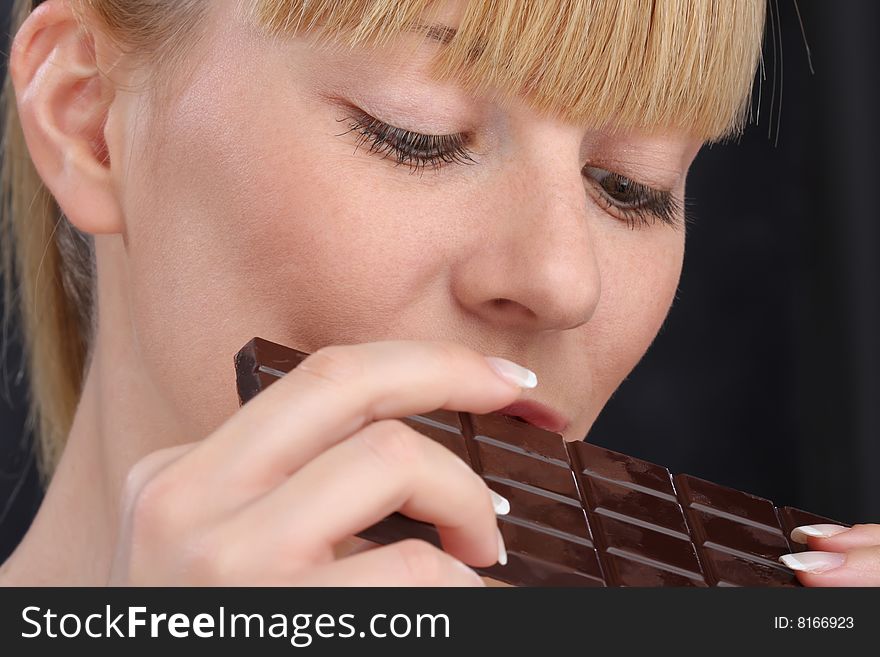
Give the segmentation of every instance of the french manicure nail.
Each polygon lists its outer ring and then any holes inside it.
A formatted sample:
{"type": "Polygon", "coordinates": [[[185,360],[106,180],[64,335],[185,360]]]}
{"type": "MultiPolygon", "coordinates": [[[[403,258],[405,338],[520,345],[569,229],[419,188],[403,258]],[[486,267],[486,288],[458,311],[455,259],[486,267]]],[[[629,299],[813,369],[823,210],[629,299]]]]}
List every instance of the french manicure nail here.
{"type": "Polygon", "coordinates": [[[535,373],[509,360],[497,357],[486,357],[487,363],[504,379],[513,384],[523,388],[534,388],[537,384],[537,377],[535,373]]]}
{"type": "Polygon", "coordinates": [[[497,530],[498,542],[498,563],[502,566],[507,565],[507,554],[505,545],[500,529],[497,530]]]}
{"type": "Polygon", "coordinates": [[[807,544],[807,537],[816,537],[827,538],[846,531],[850,528],[834,524],[815,524],[796,527],[791,533],[791,539],[798,543],[807,544]]]}
{"type": "Polygon", "coordinates": [[[490,493],[493,505],[494,511],[496,515],[507,515],[510,511],[510,504],[508,500],[494,491],[490,489],[490,493]]]}
{"type": "Polygon", "coordinates": [[[821,573],[842,566],[846,560],[846,555],[842,553],[814,551],[783,555],[779,559],[784,565],[793,570],[814,573],[821,573]]]}

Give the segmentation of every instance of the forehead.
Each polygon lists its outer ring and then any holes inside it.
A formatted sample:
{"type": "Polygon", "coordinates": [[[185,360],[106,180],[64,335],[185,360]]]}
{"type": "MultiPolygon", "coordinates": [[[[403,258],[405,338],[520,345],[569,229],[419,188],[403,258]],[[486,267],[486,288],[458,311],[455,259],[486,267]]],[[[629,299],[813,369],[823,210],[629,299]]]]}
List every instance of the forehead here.
{"type": "Polygon", "coordinates": [[[415,33],[432,49],[431,74],[439,80],[452,79],[470,91],[526,98],[538,112],[557,115],[570,122],[597,127],[615,125],[630,128],[675,128],[714,141],[742,128],[763,38],[764,0],[727,0],[721,12],[714,1],[668,0],[653,2],[584,0],[574,3],[569,0],[507,0],[503,3],[413,0],[349,0],[343,3],[318,3],[301,0],[262,0],[255,4],[257,21],[273,35],[291,35],[304,30],[317,31],[323,41],[349,47],[388,44],[405,32],[415,33]]]}

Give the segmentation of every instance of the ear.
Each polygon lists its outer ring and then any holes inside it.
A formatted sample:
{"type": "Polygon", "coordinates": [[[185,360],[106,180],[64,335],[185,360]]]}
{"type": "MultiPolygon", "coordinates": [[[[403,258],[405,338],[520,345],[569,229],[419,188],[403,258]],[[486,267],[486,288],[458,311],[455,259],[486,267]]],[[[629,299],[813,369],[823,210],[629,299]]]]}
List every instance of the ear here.
{"type": "Polygon", "coordinates": [[[115,92],[97,60],[94,36],[85,31],[64,0],[47,0],[31,13],[15,37],[9,58],[9,72],[15,91],[18,111],[25,139],[33,162],[40,176],[69,221],[81,231],[93,234],[122,233],[124,229],[122,207],[114,186],[110,166],[112,155],[105,138],[105,128],[115,92]]]}

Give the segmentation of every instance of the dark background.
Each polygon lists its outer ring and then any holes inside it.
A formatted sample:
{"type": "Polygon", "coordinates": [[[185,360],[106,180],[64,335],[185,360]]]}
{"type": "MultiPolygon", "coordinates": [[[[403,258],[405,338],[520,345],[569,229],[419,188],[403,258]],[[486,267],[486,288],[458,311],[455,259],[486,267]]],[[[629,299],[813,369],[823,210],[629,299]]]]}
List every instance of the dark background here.
{"type": "MultiPolygon", "coordinates": [[[[664,465],[674,472],[686,472],[849,523],[880,521],[880,486],[874,480],[880,458],[880,222],[876,195],[880,178],[880,154],[877,33],[880,26],[880,2],[805,0],[798,2],[812,59],[813,75],[794,3],[773,0],[764,51],[765,71],[753,104],[759,119],[738,143],[704,149],[692,168],[687,191],[692,218],[680,291],[668,320],[650,351],[613,397],[591,432],[590,441],[664,465]]],[[[0,387],[0,563],[13,548],[38,508],[40,494],[23,430],[23,389],[17,345],[11,342],[0,387]]],[[[9,1],[2,0],[0,7],[7,14],[9,1]]]]}

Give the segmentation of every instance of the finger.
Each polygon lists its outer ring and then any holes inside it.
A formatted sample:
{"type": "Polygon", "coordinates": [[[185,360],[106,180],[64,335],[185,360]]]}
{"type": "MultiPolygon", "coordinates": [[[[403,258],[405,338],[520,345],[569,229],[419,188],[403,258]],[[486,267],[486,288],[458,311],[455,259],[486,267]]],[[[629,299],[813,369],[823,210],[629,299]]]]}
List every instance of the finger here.
{"type": "Polygon", "coordinates": [[[797,527],[791,532],[792,541],[808,545],[811,550],[837,552],[847,551],[854,548],[880,545],[880,524],[858,524],[848,528],[843,526],[831,524],[819,524],[797,527]]]}
{"type": "Polygon", "coordinates": [[[414,538],[369,550],[308,571],[296,579],[294,586],[327,586],[336,587],[359,586],[375,587],[384,586],[458,586],[481,587],[486,585],[477,574],[460,561],[426,542],[414,538]]]}
{"type": "Polygon", "coordinates": [[[252,477],[269,478],[288,475],[325,450],[375,420],[419,414],[442,408],[485,414],[511,403],[518,397],[520,388],[502,379],[483,356],[466,347],[449,342],[408,341],[385,341],[356,345],[326,347],[309,356],[297,367],[249,402],[200,447],[200,471],[212,471],[228,485],[235,480],[253,481],[252,477]]]}
{"type": "Polygon", "coordinates": [[[844,553],[813,551],[784,556],[779,560],[795,571],[799,579],[805,586],[821,587],[868,586],[880,586],[880,545],[855,548],[844,553]]]}
{"type": "Polygon", "coordinates": [[[486,567],[497,562],[499,555],[497,522],[490,493],[484,481],[450,450],[417,432],[398,420],[384,420],[372,424],[309,462],[277,488],[241,510],[232,520],[226,531],[230,537],[259,537],[256,550],[272,550],[254,562],[273,563],[287,555],[296,554],[305,564],[326,559],[338,542],[378,522],[395,511],[437,526],[443,548],[464,562],[486,567]],[[267,539],[267,527],[275,534],[267,539]]]}
{"type": "MultiPolygon", "coordinates": [[[[132,511],[145,486],[152,481],[164,470],[196,447],[196,443],[186,443],[154,451],[137,461],[129,470],[123,483],[120,500],[119,513],[120,522],[119,531],[119,536],[130,536],[133,531],[134,515],[132,511]]],[[[117,551],[111,564],[109,582],[124,581],[124,573],[131,555],[131,546],[123,542],[122,548],[117,551]]]]}
{"type": "Polygon", "coordinates": [[[377,547],[376,543],[355,536],[351,536],[336,544],[333,549],[335,559],[340,559],[360,553],[377,547]]]}
{"type": "Polygon", "coordinates": [[[122,509],[128,509],[145,484],[156,477],[159,473],[196,447],[197,443],[186,443],[166,448],[160,449],[148,454],[135,463],[128,471],[123,487],[122,498],[122,509]]]}

